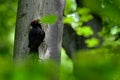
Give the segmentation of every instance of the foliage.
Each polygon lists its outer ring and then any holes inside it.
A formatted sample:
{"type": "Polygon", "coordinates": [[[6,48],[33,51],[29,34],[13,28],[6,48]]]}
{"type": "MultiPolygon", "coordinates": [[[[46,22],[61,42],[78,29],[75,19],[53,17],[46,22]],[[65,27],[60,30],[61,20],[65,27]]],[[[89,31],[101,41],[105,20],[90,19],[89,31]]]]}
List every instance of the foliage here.
{"type": "MultiPolygon", "coordinates": [[[[103,39],[103,45],[100,47],[96,49],[80,50],[80,51],[75,54],[77,54],[74,60],[74,77],[73,75],[71,79],[76,80],[119,80],[120,78],[119,72],[120,68],[118,67],[120,67],[119,62],[120,64],[120,49],[119,51],[120,43],[120,24],[119,19],[120,15],[119,14],[120,10],[119,9],[120,5],[119,0],[81,0],[84,6],[83,8],[78,8],[75,10],[70,10],[73,12],[69,12],[68,15],[66,15],[64,23],[66,23],[71,24],[73,28],[76,32],[78,35],[88,37],[92,35],[93,33],[89,27],[83,26],[84,23],[89,21],[94,18],[91,13],[97,14],[98,16],[102,18],[102,30],[99,34],[103,39]],[[71,17],[73,18],[68,18],[71,17]]],[[[87,39],[85,42],[90,48],[95,46],[98,45],[99,42],[100,41],[95,38],[89,38],[91,39],[87,39]]],[[[69,8],[73,9],[70,7],[69,7],[69,8]]]]}
{"type": "Polygon", "coordinates": [[[114,51],[111,51],[107,48],[99,48],[101,49],[90,50],[86,51],[88,50],[84,50],[77,53],[79,54],[76,56],[75,63],[75,75],[78,79],[78,80],[82,79],[80,80],[119,80],[120,76],[119,72],[120,68],[118,67],[120,67],[119,62],[120,64],[120,58],[119,60],[120,55],[116,55],[114,51]]]}
{"type": "Polygon", "coordinates": [[[66,4],[65,8],[64,15],[68,15],[68,14],[73,12],[74,10],[75,12],[76,6],[75,0],[66,0],[66,4]]]}
{"type": "MultiPolygon", "coordinates": [[[[67,80],[65,79],[74,80],[119,80],[120,76],[119,72],[120,68],[120,55],[116,55],[115,56],[114,51],[111,51],[107,48],[100,48],[102,49],[88,50],[83,50],[77,53],[77,54],[74,61],[74,73],[71,72],[72,68],[68,67],[67,64],[69,63],[64,64],[64,63],[61,64],[60,79],[61,80],[67,80]]],[[[38,62],[19,62],[15,64],[12,63],[12,60],[10,60],[0,57],[0,70],[1,68],[0,75],[0,80],[54,80],[57,76],[56,69],[57,69],[59,65],[54,62],[50,60],[40,63],[42,62],[36,63],[38,62]]]]}
{"type": "MultiPolygon", "coordinates": [[[[120,49],[119,51],[120,45],[120,19],[119,21],[120,13],[120,0],[82,0],[84,7],[82,8],[77,8],[74,0],[66,0],[66,6],[64,14],[65,15],[64,19],[64,23],[66,23],[71,24],[74,29],[78,35],[83,36],[88,38],[89,37],[94,34],[90,27],[88,26],[83,26],[84,23],[89,21],[94,18],[91,13],[94,13],[98,15],[102,18],[103,29],[102,30],[99,34],[103,39],[104,40],[103,44],[100,48],[88,50],[81,50],[77,52],[73,64],[72,61],[66,56],[65,58],[65,52],[66,51],[62,50],[62,59],[60,76],[61,80],[119,80],[120,78],[120,49]],[[73,69],[73,65],[74,63],[74,67],[73,69]]],[[[26,63],[19,63],[16,65],[13,63],[11,59],[12,57],[14,37],[14,32],[16,15],[17,7],[17,1],[15,0],[0,0],[0,23],[1,21],[0,28],[0,80],[53,80],[57,76],[55,72],[56,67],[60,66],[54,62],[42,63],[34,63],[30,62],[26,63]],[[3,57],[3,56],[7,56],[8,57],[3,57]]],[[[55,23],[57,20],[57,16],[55,15],[46,15],[48,16],[44,16],[41,20],[42,23],[51,24],[55,23]]],[[[96,46],[99,42],[100,41],[93,37],[86,40],[85,43],[90,47],[96,46]]]]}
{"type": "Polygon", "coordinates": [[[58,19],[57,15],[53,14],[55,15],[52,14],[51,15],[47,15],[43,16],[40,20],[40,23],[47,24],[54,24],[57,20],[58,19]]]}
{"type": "Polygon", "coordinates": [[[106,36],[105,35],[108,37],[112,37],[110,38],[114,37],[115,39],[117,35],[118,37],[120,30],[120,19],[119,21],[120,14],[119,16],[120,12],[120,7],[119,9],[120,5],[119,7],[120,3],[119,4],[120,1],[118,0],[82,0],[84,6],[90,9],[91,12],[96,14],[100,16],[102,18],[103,24],[103,28],[102,35],[106,36]]]}
{"type": "MultiPolygon", "coordinates": [[[[64,18],[64,23],[71,24],[71,25],[78,35],[83,36],[88,38],[92,36],[94,34],[90,26],[84,26],[84,23],[88,22],[93,19],[94,19],[93,15],[91,14],[95,14],[99,16],[102,20],[102,30],[99,34],[103,39],[104,40],[103,45],[107,45],[108,43],[110,44],[109,45],[114,46],[114,44],[119,45],[120,41],[120,22],[119,17],[120,17],[119,13],[120,11],[118,3],[119,5],[119,0],[107,0],[109,1],[105,0],[81,0],[81,1],[83,5],[83,7],[73,8],[71,4],[71,6],[66,5],[67,10],[66,11],[67,13],[65,17],[64,18]],[[112,42],[109,43],[109,40],[110,41],[112,42]],[[71,9],[68,9],[69,8],[71,9]]],[[[95,41],[96,45],[94,45],[94,41],[92,44],[91,41],[87,40],[86,40],[88,48],[89,47],[91,47],[90,44],[96,46],[98,43],[99,45],[99,41],[96,39],[95,41]]],[[[67,1],[69,4],[72,0],[71,1],[67,1]]],[[[72,4],[75,6],[77,6],[74,3],[72,4]]]]}
{"type": "Polygon", "coordinates": [[[94,34],[93,33],[93,32],[89,26],[85,26],[81,27],[77,27],[76,30],[76,31],[78,35],[83,35],[84,37],[88,37],[94,34]]]}
{"type": "Polygon", "coordinates": [[[1,16],[0,21],[0,55],[4,56],[8,55],[6,56],[11,55],[12,55],[13,51],[13,47],[14,37],[14,33],[15,21],[16,17],[17,5],[17,0],[10,0],[12,1],[6,0],[1,0],[0,3],[0,18],[1,16]]]}
{"type": "Polygon", "coordinates": [[[99,44],[99,40],[96,38],[90,38],[89,40],[88,38],[85,42],[88,46],[89,47],[93,47],[98,45],[99,44]]]}
{"type": "MultiPolygon", "coordinates": [[[[72,11],[74,12],[69,12],[70,11],[65,10],[70,13],[68,13],[68,16],[67,14],[65,18],[64,16],[64,23],[71,24],[73,28],[76,32],[76,34],[80,35],[78,36],[83,36],[87,38],[93,35],[94,34],[90,26],[87,26],[83,25],[84,23],[89,21],[93,19],[93,17],[90,13],[90,9],[84,7],[82,8],[77,8],[74,10],[72,11]]],[[[94,47],[98,45],[99,43],[100,42],[96,39],[92,38],[93,39],[91,40],[96,42],[94,45],[94,42],[92,44],[90,39],[86,40],[86,45],[87,43],[88,47],[94,47]]],[[[70,8],[72,9],[71,6],[70,8]]]]}

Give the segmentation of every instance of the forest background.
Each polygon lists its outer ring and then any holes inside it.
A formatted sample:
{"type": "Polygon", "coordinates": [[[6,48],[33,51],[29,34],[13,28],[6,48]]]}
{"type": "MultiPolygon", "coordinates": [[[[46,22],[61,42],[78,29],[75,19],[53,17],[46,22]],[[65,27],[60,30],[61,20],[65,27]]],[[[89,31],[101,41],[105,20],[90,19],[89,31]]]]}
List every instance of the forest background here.
{"type": "MultiPolygon", "coordinates": [[[[67,57],[66,52],[63,45],[62,51],[61,62],[61,70],[62,68],[61,75],[61,79],[64,80],[68,79],[73,80],[120,80],[120,49],[119,51],[120,43],[120,1],[118,0],[81,0],[82,2],[82,6],[77,7],[76,1],[72,0],[66,0],[66,5],[64,13],[64,20],[63,20],[65,24],[70,24],[73,30],[74,30],[76,35],[84,37],[85,40],[82,40],[85,42],[79,41],[86,44],[81,48],[80,46],[80,50],[73,54],[77,54],[77,57],[75,57],[75,61],[72,60],[69,53],[67,57]],[[92,30],[89,25],[83,25],[85,24],[89,24],[89,20],[90,21],[95,18],[100,19],[100,24],[98,23],[96,27],[101,26],[100,27],[100,29],[96,29],[92,30]],[[73,67],[73,64],[77,64],[75,65],[73,67]],[[98,34],[97,36],[95,35],[98,34]]],[[[11,74],[13,74],[12,70],[12,66],[10,62],[8,61],[11,61],[13,57],[14,39],[16,22],[16,18],[18,2],[17,0],[0,0],[0,66],[0,80],[7,80],[11,79],[11,74]]],[[[21,74],[25,72],[20,73],[18,68],[17,74],[14,78],[15,80],[19,80],[21,78],[21,74]]],[[[45,72],[43,75],[39,77],[43,80],[47,80],[45,77],[45,72]]],[[[40,66],[41,67],[39,68],[47,67],[47,66],[43,65],[45,66],[40,66]]],[[[80,4],[79,0],[75,0],[79,3],[80,4]]],[[[42,72],[38,73],[42,75],[42,72]]],[[[39,66],[39,65],[33,65],[35,66],[39,66]]],[[[30,73],[27,75],[31,75],[30,73]]],[[[44,72],[47,71],[46,69],[44,72]]],[[[63,43],[66,41],[62,40],[64,41],[63,43]]],[[[35,69],[38,70],[38,68],[35,69]]],[[[36,77],[37,76],[33,77],[36,78],[36,77]]]]}

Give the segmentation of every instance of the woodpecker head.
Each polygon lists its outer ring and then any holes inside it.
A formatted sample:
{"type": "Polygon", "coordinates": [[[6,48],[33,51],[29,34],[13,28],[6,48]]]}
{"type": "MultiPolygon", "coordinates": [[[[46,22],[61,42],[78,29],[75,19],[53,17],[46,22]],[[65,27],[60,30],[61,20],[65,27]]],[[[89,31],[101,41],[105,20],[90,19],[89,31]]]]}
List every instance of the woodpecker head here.
{"type": "Polygon", "coordinates": [[[39,26],[39,19],[35,19],[37,20],[33,20],[31,23],[31,26],[34,28],[39,26]]]}

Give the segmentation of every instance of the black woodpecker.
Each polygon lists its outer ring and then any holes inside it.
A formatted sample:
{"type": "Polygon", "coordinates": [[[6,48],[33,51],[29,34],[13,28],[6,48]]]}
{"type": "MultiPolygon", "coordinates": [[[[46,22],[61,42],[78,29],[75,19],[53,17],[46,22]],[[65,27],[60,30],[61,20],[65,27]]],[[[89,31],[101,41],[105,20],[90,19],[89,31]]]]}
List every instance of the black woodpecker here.
{"type": "Polygon", "coordinates": [[[41,25],[38,21],[40,20],[35,20],[31,22],[31,27],[32,27],[29,33],[29,42],[28,46],[30,49],[30,54],[33,53],[37,53],[38,55],[38,48],[43,41],[45,37],[45,33],[42,29],[41,25]]]}

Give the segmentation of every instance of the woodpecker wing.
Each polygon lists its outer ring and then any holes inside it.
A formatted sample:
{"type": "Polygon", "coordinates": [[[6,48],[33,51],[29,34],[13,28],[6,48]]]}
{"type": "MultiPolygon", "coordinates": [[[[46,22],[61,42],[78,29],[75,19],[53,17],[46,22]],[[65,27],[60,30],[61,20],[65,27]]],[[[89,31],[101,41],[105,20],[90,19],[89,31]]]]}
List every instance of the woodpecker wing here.
{"type": "Polygon", "coordinates": [[[44,31],[43,31],[39,28],[33,28],[30,30],[29,37],[29,43],[28,47],[33,50],[37,50],[39,46],[43,41],[45,35],[44,31]]]}

